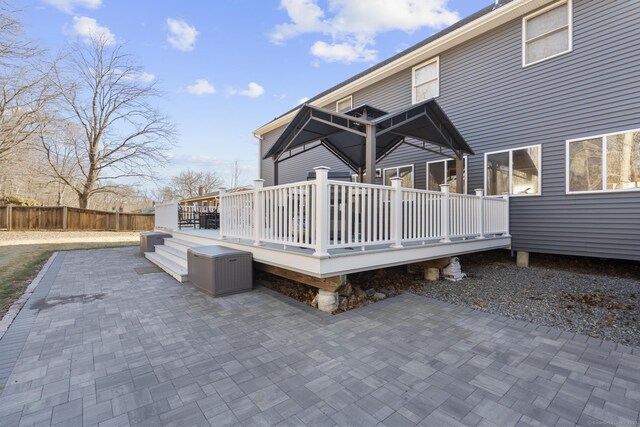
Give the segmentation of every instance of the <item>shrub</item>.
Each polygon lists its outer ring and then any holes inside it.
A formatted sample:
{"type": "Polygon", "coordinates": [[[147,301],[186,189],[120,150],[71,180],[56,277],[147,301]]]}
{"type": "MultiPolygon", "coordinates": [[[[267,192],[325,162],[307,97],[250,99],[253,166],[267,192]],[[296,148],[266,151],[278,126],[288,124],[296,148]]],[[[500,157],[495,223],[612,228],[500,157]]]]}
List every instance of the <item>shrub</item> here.
{"type": "Polygon", "coordinates": [[[17,196],[0,196],[0,205],[7,205],[12,204],[10,205],[31,206],[40,206],[41,204],[40,202],[34,199],[24,198],[17,196]]]}

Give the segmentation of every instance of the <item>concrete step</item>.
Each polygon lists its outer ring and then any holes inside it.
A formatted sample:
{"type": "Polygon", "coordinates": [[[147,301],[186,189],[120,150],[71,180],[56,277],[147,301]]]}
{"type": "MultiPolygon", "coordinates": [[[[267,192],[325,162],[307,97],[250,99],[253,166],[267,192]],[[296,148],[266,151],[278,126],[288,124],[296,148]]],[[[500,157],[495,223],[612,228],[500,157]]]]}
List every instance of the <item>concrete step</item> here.
{"type": "Polygon", "coordinates": [[[188,265],[187,262],[187,254],[186,250],[178,249],[174,247],[163,245],[155,245],[155,252],[160,255],[177,264],[186,269],[188,265]]]}
{"type": "Polygon", "coordinates": [[[180,265],[174,262],[160,254],[155,252],[147,252],[144,256],[148,259],[177,280],[182,283],[188,281],[188,277],[187,268],[180,265]]]}
{"type": "Polygon", "coordinates": [[[186,253],[188,248],[200,246],[199,244],[176,238],[164,238],[164,245],[177,249],[186,253]]]}

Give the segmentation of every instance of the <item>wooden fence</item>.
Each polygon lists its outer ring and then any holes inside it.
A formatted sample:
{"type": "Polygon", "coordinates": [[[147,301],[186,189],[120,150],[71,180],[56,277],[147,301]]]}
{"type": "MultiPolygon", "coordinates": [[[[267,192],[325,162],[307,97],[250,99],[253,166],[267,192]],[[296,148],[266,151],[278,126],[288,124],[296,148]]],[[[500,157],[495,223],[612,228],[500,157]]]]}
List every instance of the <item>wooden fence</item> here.
{"type": "Polygon", "coordinates": [[[124,213],[84,209],[61,206],[47,207],[6,205],[8,206],[0,206],[0,229],[11,230],[62,230],[83,231],[87,230],[100,231],[137,231],[154,230],[154,214],[124,213]]]}

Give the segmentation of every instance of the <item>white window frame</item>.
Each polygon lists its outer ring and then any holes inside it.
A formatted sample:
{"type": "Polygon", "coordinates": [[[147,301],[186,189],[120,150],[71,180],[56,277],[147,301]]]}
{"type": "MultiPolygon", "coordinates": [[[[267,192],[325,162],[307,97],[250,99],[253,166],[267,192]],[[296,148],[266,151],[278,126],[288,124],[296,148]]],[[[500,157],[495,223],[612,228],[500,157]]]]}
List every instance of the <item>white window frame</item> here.
{"type": "Polygon", "coordinates": [[[612,194],[626,192],[635,192],[640,191],[640,188],[634,188],[610,190],[607,187],[608,166],[607,163],[608,152],[606,144],[606,140],[610,136],[632,132],[640,132],[640,128],[613,132],[608,133],[570,139],[566,141],[565,152],[565,181],[566,185],[565,190],[567,195],[592,194],[612,194]],[[585,141],[590,139],[600,139],[602,144],[602,171],[603,181],[601,190],[595,190],[573,191],[570,190],[570,152],[569,147],[571,142],[585,141]]]}
{"type": "Polygon", "coordinates": [[[348,96],[337,101],[336,100],[335,108],[336,112],[340,112],[338,108],[340,103],[341,103],[348,100],[350,101],[350,107],[346,110],[342,111],[344,112],[353,109],[353,97],[354,96],[350,95],[348,96]]]}
{"type": "MultiPolygon", "coordinates": [[[[522,35],[521,39],[522,61],[522,67],[525,68],[556,57],[572,52],[573,46],[573,11],[572,4],[573,0],[562,0],[552,4],[522,18],[522,35]],[[568,49],[566,50],[530,63],[526,63],[526,38],[526,25],[527,21],[564,4],[567,4],[568,12],[568,22],[567,26],[568,32],[568,49]]],[[[536,37],[537,38],[550,34],[546,33],[536,37]]]]}
{"type": "Polygon", "coordinates": [[[511,149],[500,150],[484,153],[484,194],[488,195],[487,159],[489,155],[509,152],[509,197],[537,197],[542,196],[542,144],[535,144],[526,146],[510,148],[511,149]],[[538,147],[538,184],[539,188],[537,193],[525,194],[513,194],[513,151],[533,148],[538,147]]]}
{"type": "Polygon", "coordinates": [[[432,99],[438,98],[440,94],[440,69],[439,56],[436,57],[417,65],[412,68],[412,104],[416,104],[418,102],[422,102],[427,100],[416,101],[416,83],[415,78],[416,70],[425,66],[431,64],[435,62],[437,65],[437,77],[428,81],[420,83],[423,84],[437,80],[437,93],[432,99]]]}
{"type": "Polygon", "coordinates": [[[385,185],[385,173],[387,170],[391,170],[395,169],[398,176],[399,176],[399,169],[402,168],[411,167],[412,171],[412,177],[411,188],[415,188],[415,168],[414,164],[405,164],[407,165],[403,165],[385,168],[382,171],[382,181],[383,179],[382,185],[385,185]]]}
{"type": "MultiPolygon", "coordinates": [[[[445,182],[448,178],[447,173],[446,162],[451,161],[455,162],[456,159],[446,158],[448,159],[435,160],[426,162],[426,184],[425,188],[429,188],[429,165],[437,163],[445,163],[445,169],[444,167],[445,177],[445,182]]],[[[463,158],[464,163],[463,167],[464,185],[463,194],[468,194],[468,156],[464,155],[463,158]]]]}

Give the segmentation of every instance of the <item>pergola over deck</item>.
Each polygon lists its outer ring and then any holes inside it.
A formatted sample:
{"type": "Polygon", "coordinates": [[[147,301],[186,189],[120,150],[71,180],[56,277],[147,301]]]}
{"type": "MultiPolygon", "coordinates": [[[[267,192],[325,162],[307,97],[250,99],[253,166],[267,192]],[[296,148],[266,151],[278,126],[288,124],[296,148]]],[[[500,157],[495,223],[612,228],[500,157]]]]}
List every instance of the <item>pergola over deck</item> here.
{"type": "MultiPolygon", "coordinates": [[[[361,182],[374,183],[375,173],[364,173],[368,171],[375,171],[378,162],[403,143],[448,157],[456,159],[456,173],[461,177],[463,173],[463,154],[475,154],[435,100],[429,100],[392,113],[388,113],[368,105],[360,106],[344,113],[304,104],[282,134],[263,158],[272,158],[274,162],[274,184],[278,186],[278,164],[319,146],[323,146],[359,175],[361,182]]],[[[463,192],[462,180],[457,180],[456,192],[463,192]]]]}

